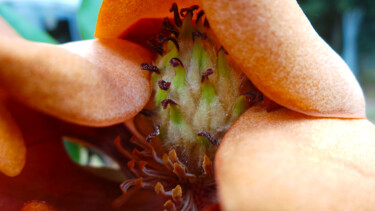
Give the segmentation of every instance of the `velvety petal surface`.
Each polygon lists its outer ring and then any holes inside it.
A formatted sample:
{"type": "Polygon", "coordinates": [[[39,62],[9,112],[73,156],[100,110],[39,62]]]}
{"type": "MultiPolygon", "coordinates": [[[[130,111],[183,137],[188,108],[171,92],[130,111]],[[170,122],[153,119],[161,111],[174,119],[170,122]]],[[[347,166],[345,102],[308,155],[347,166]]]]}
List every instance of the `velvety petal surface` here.
{"type": "Polygon", "coordinates": [[[254,84],[268,97],[279,104],[296,111],[315,116],[361,118],[365,118],[365,107],[363,93],[355,78],[346,64],[317,34],[295,0],[236,0],[232,1],[224,0],[202,0],[202,5],[208,17],[210,24],[216,35],[234,60],[254,84]]]}
{"type": "Polygon", "coordinates": [[[15,41],[2,38],[0,42],[0,86],[6,90],[11,96],[28,105],[58,118],[83,125],[100,126],[109,125],[122,122],[136,115],[148,101],[151,91],[148,72],[140,70],[140,63],[151,61],[151,56],[148,51],[137,45],[124,40],[112,39],[94,40],[77,42],[61,46],[30,42],[22,40],[15,41]]]}
{"type": "Polygon", "coordinates": [[[8,176],[12,177],[18,175],[21,171],[25,163],[26,155],[26,149],[22,135],[18,127],[14,121],[11,115],[5,106],[4,106],[2,101],[0,99],[0,172],[8,176]]]}
{"type": "Polygon", "coordinates": [[[225,136],[216,156],[215,171],[217,179],[220,202],[224,210],[371,210],[375,205],[375,133],[375,126],[367,120],[358,120],[313,118],[285,109],[281,109],[267,113],[264,108],[256,106],[250,109],[242,115],[225,136]]]}
{"type": "MultiPolygon", "coordinates": [[[[192,0],[188,1],[180,0],[134,0],[130,1],[126,0],[104,0],[100,9],[96,28],[95,37],[100,38],[118,38],[124,36],[127,29],[141,19],[158,19],[166,17],[173,18],[173,13],[169,12],[169,10],[173,3],[177,3],[178,7],[181,8],[189,7],[193,5],[198,5],[201,3],[197,0],[192,0]]],[[[143,31],[151,30],[150,28],[146,27],[143,31]]],[[[155,26],[160,28],[160,25],[159,25],[155,26]]]]}

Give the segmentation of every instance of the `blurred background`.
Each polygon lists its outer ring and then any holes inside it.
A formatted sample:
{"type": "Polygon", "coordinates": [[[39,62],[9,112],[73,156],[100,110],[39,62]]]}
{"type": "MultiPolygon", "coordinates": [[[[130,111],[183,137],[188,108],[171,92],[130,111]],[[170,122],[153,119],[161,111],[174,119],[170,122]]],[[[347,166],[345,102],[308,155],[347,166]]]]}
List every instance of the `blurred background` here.
{"type": "MultiPolygon", "coordinates": [[[[343,58],[347,63],[359,81],[365,93],[368,118],[375,123],[375,0],[298,0],[298,2],[310,20],[313,26],[326,42],[330,44],[343,58]]],[[[93,38],[98,13],[102,0],[0,0],[0,15],[6,20],[26,39],[42,42],[55,43],[62,43],[93,38]]],[[[80,145],[65,140],[65,144],[68,152],[75,161],[83,165],[99,166],[112,164],[110,160],[100,153],[95,152],[95,150],[86,148],[80,145]]]]}

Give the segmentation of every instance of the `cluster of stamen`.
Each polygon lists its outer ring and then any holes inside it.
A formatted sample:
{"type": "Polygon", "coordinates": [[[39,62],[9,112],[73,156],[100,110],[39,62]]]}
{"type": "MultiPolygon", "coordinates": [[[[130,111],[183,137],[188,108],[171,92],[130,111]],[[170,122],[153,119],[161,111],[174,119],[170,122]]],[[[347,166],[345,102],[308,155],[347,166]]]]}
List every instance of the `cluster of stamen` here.
{"type": "Polygon", "coordinates": [[[228,53],[216,40],[212,33],[202,10],[197,13],[196,22],[193,21],[194,11],[198,10],[198,5],[178,10],[177,4],[173,4],[170,10],[174,15],[174,20],[164,19],[161,27],[165,32],[152,38],[148,41],[149,46],[158,56],[152,64],[145,63],[141,64],[141,69],[152,72],[153,90],[153,98],[143,111],[136,117],[137,137],[131,140],[137,147],[131,152],[122,147],[119,139],[116,139],[116,144],[120,151],[129,159],[128,167],[137,179],[128,179],[121,185],[124,195],[119,201],[123,201],[129,194],[140,189],[154,189],[157,194],[167,199],[163,207],[167,210],[199,210],[210,204],[216,202],[216,190],[214,177],[213,162],[216,150],[224,134],[244,110],[253,103],[262,100],[261,96],[239,72],[232,68],[227,57],[228,53]]]}

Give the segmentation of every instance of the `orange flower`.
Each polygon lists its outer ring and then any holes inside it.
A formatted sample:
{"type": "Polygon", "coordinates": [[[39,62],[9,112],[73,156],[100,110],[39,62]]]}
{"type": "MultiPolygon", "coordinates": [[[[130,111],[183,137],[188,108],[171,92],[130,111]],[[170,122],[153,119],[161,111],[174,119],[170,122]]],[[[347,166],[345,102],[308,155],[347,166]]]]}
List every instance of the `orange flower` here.
{"type": "MultiPolygon", "coordinates": [[[[347,66],[334,51],[318,37],[295,0],[266,1],[220,0],[184,1],[176,1],[183,8],[197,3],[204,9],[215,34],[234,61],[263,94],[285,108],[267,113],[262,106],[252,107],[240,117],[225,136],[216,155],[215,170],[221,207],[226,210],[245,210],[282,209],[297,210],[348,209],[353,210],[370,209],[375,205],[374,194],[375,186],[374,175],[375,128],[366,118],[362,91],[347,66]]],[[[154,1],[150,0],[120,1],[107,0],[103,2],[98,22],[96,35],[100,40],[67,44],[60,47],[31,43],[18,38],[0,37],[0,88],[5,89],[5,95],[38,110],[63,120],[91,126],[104,126],[122,122],[134,117],[148,101],[151,93],[147,74],[138,70],[140,63],[151,61],[152,55],[141,47],[118,37],[132,38],[155,32],[153,27],[144,27],[134,32],[134,24],[140,20],[145,24],[170,15],[167,11],[174,1],[154,1]]],[[[0,112],[0,171],[9,176],[14,176],[20,173],[25,161],[25,139],[28,155],[26,166],[21,175],[11,179],[1,176],[0,185],[6,191],[0,194],[0,202],[22,202],[34,199],[50,202],[57,207],[76,209],[87,204],[100,208],[110,203],[116,193],[113,188],[115,184],[102,182],[82,172],[75,166],[58,166],[59,162],[67,162],[59,142],[46,141],[67,133],[77,133],[77,128],[42,115],[11,101],[0,112]],[[72,194],[78,198],[62,197],[65,204],[59,204],[57,193],[72,194]],[[65,177],[75,178],[71,182],[65,177]],[[69,170],[66,176],[63,169],[69,170]]]]}

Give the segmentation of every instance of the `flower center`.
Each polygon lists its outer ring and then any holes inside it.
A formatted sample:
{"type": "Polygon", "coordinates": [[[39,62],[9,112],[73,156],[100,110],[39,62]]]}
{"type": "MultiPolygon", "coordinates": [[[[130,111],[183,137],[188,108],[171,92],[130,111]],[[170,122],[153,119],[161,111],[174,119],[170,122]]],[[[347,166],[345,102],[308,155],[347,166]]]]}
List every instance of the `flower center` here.
{"type": "Polygon", "coordinates": [[[216,150],[226,132],[233,123],[250,104],[262,100],[262,96],[240,72],[236,70],[227,57],[227,52],[217,41],[210,29],[207,19],[203,19],[204,11],[198,11],[195,21],[193,21],[194,12],[199,9],[197,5],[179,10],[174,3],[170,10],[174,15],[174,21],[165,18],[161,27],[165,31],[161,34],[157,35],[148,41],[149,46],[157,53],[157,57],[152,64],[142,63],[141,69],[152,72],[153,90],[153,97],[141,114],[136,117],[137,129],[143,134],[147,135],[146,140],[132,139],[134,143],[140,147],[141,151],[136,149],[131,153],[121,147],[120,140],[116,141],[118,148],[131,160],[128,164],[129,169],[139,178],[125,181],[122,186],[125,193],[138,188],[153,188],[157,194],[168,197],[164,205],[166,209],[191,210],[200,209],[216,201],[216,188],[214,178],[213,162],[216,150]],[[183,16],[183,22],[179,16],[183,16]]]}

